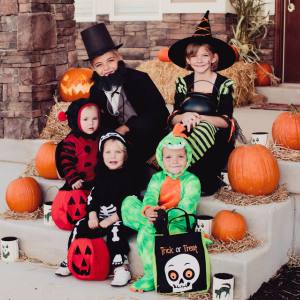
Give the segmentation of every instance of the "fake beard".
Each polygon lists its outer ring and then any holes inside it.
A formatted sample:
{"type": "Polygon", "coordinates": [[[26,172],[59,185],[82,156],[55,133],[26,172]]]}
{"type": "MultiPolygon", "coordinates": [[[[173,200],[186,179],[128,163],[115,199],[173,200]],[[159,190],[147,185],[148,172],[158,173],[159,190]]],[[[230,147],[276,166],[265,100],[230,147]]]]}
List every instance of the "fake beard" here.
{"type": "Polygon", "coordinates": [[[93,80],[96,87],[100,90],[110,91],[113,87],[120,86],[124,83],[126,70],[124,61],[119,61],[117,70],[114,73],[107,76],[100,76],[95,72],[93,73],[92,80],[93,80]]]}

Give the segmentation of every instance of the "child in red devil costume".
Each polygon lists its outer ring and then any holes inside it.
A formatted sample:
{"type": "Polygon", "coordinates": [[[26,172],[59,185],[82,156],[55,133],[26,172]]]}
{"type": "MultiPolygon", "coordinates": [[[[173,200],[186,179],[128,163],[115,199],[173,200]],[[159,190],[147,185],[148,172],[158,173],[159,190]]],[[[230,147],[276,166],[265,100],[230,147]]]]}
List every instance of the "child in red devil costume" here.
{"type": "Polygon", "coordinates": [[[86,99],[80,99],[71,103],[66,113],[69,127],[71,128],[71,132],[58,144],[56,152],[56,164],[59,175],[66,180],[65,184],[60,190],[53,201],[52,210],[52,217],[55,223],[60,229],[67,230],[72,230],[76,222],[86,216],[86,210],[87,196],[89,192],[94,184],[95,174],[95,169],[97,162],[97,158],[99,138],[99,109],[96,104],[86,99]]]}

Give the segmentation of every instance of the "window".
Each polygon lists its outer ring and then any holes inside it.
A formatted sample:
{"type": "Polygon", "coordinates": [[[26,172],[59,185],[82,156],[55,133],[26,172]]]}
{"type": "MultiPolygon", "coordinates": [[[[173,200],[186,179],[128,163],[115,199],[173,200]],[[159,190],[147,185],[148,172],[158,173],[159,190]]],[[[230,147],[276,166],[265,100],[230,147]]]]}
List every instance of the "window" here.
{"type": "Polygon", "coordinates": [[[161,20],[162,15],[160,5],[160,0],[112,0],[113,6],[111,11],[114,12],[110,16],[110,20],[136,20],[136,21],[140,20],[144,21],[149,20],[161,20]]]}
{"type": "Polygon", "coordinates": [[[78,22],[87,22],[96,21],[96,1],[94,0],[75,0],[75,4],[74,2],[75,8],[75,20],[78,22]]]}

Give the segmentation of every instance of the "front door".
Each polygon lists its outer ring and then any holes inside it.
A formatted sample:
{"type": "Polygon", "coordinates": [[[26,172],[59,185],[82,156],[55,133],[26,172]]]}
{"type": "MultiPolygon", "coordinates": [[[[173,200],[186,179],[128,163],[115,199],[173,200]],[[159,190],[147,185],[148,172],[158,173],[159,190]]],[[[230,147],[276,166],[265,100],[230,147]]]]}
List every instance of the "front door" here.
{"type": "Polygon", "coordinates": [[[300,83],[300,0],[284,0],[285,3],[283,11],[284,23],[285,24],[284,28],[283,43],[284,47],[283,56],[283,71],[282,78],[283,82],[288,83],[300,83]]]}

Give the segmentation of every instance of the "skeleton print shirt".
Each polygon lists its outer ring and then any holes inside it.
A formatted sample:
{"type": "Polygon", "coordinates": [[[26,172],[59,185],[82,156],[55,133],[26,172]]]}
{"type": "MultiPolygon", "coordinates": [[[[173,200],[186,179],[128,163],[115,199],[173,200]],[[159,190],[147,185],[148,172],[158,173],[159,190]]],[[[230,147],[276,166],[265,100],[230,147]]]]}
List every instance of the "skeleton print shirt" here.
{"type": "Polygon", "coordinates": [[[88,197],[87,208],[88,213],[95,210],[100,220],[104,219],[110,216],[116,212],[121,220],[121,208],[122,202],[126,196],[133,195],[137,194],[135,186],[135,182],[133,174],[130,171],[128,167],[117,170],[112,171],[102,166],[100,170],[98,168],[95,185],[88,197]]]}

